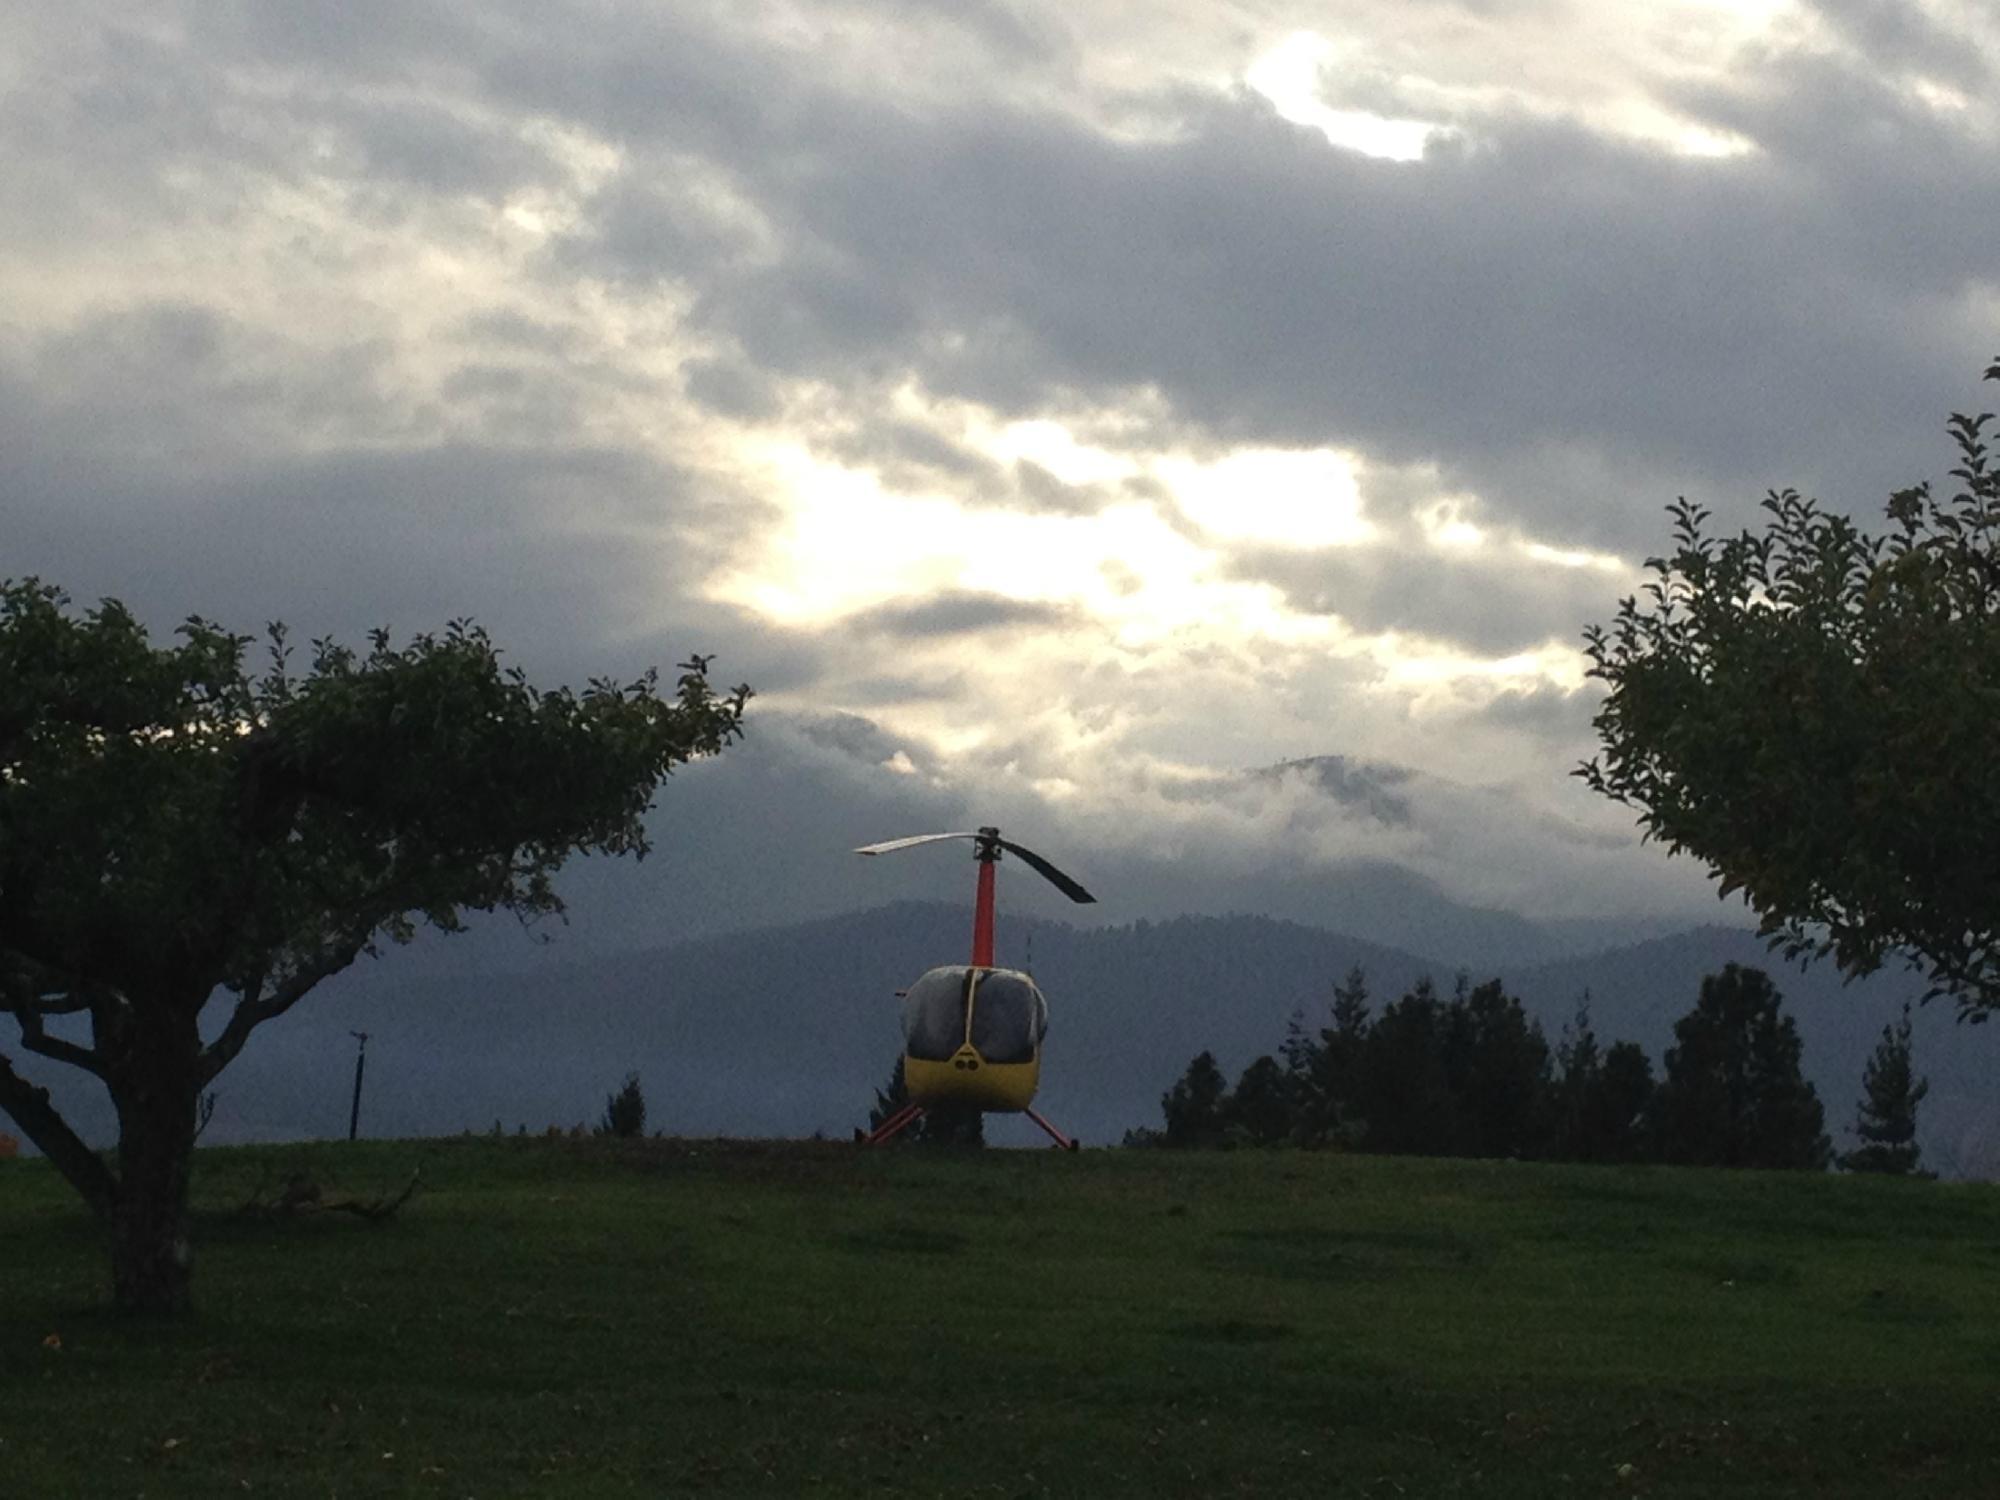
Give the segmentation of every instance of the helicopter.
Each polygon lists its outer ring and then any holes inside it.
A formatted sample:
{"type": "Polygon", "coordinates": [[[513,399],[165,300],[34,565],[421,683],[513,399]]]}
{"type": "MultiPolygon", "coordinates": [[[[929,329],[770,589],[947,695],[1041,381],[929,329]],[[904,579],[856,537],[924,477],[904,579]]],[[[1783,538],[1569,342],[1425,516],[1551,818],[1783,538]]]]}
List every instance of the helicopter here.
{"type": "Polygon", "coordinates": [[[994,965],[994,916],[997,866],[1003,851],[1014,855],[1076,903],[1095,903],[1092,893],[1040,855],[1001,836],[996,826],[974,831],[919,835],[860,847],[854,852],[870,857],[948,840],[971,839],[978,868],[970,965],[933,967],[902,992],[904,1038],[903,1075],[910,1102],[860,1139],[870,1145],[886,1143],[940,1104],[989,1112],[1023,1112],[1062,1149],[1075,1150],[1078,1145],[1031,1106],[1039,1080],[1041,1043],[1048,1027],[1048,1004],[1030,974],[994,965]]]}

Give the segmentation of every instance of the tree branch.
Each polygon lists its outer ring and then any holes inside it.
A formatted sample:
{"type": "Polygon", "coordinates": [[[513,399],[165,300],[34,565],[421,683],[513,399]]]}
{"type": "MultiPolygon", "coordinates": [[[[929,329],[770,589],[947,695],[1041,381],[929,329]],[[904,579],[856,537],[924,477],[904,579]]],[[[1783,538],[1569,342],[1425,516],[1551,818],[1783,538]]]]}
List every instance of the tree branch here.
{"type": "Polygon", "coordinates": [[[69,1014],[89,1009],[88,1001],[77,996],[78,986],[59,971],[10,945],[0,946],[0,1006],[17,1011],[30,1006],[42,1015],[69,1014]]]}
{"type": "Polygon", "coordinates": [[[315,960],[299,969],[267,995],[263,994],[261,978],[252,981],[238,1002],[224,1030],[200,1055],[200,1078],[204,1087],[239,1054],[253,1029],[285,1013],[320,982],[352,964],[366,945],[372,927],[358,937],[349,936],[320,954],[315,960]]]}
{"type": "Polygon", "coordinates": [[[17,1013],[24,1009],[29,1010],[39,1016],[44,1017],[83,1013],[91,1009],[91,1000],[76,993],[70,992],[65,994],[44,996],[25,1000],[12,1006],[17,1013]]]}
{"type": "Polygon", "coordinates": [[[24,1024],[21,1044],[27,1050],[42,1056],[77,1067],[100,1078],[106,1077],[106,1066],[101,1056],[94,1050],[59,1038],[49,1037],[37,1027],[31,1030],[24,1024]]]}
{"type": "Polygon", "coordinates": [[[107,1166],[73,1131],[51,1104],[48,1090],[32,1086],[14,1071],[9,1059],[0,1054],[0,1109],[5,1111],[80,1194],[100,1219],[109,1220],[118,1194],[118,1181],[107,1166]]]}
{"type": "Polygon", "coordinates": [[[21,1031],[21,1045],[29,1051],[80,1068],[100,1078],[107,1076],[104,1058],[93,1049],[46,1034],[43,1018],[49,1014],[60,1014],[86,1008],[86,1003],[71,1004],[66,1000],[59,1008],[49,1009],[28,996],[16,996],[10,1006],[21,1031]]]}

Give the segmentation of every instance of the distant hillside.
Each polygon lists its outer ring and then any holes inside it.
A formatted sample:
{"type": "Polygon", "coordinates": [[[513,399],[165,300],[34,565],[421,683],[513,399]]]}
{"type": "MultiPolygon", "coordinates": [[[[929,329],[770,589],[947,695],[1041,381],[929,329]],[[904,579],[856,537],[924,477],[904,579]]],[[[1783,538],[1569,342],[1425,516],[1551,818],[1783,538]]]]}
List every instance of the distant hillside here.
{"type": "MultiPolygon", "coordinates": [[[[861,1121],[899,1046],[892,992],[935,963],[960,960],[967,942],[963,907],[910,901],[854,915],[512,975],[435,974],[388,957],[342,976],[285,1020],[265,1028],[221,1083],[215,1139],[270,1139],[344,1131],[354,1050],[350,1029],[371,1033],[363,1122],[372,1135],[596,1121],[605,1097],[628,1069],[642,1072],[652,1127],[688,1134],[844,1134],[861,1121]]],[[[1002,961],[1031,962],[1054,1011],[1041,1108],[1090,1143],[1115,1142],[1127,1127],[1157,1122],[1159,1097],[1198,1050],[1213,1050],[1232,1073],[1278,1044],[1295,1009],[1319,1018],[1334,980],[1360,964],[1381,1004],[1427,973],[1448,986],[1455,970],[1429,957],[1302,925],[1243,917],[1186,917],[1098,930],[1003,917],[1002,961]]],[[[1844,987],[1833,969],[1783,970],[1751,934],[1711,927],[1595,955],[1498,971],[1555,1036],[1588,988],[1600,1039],[1635,1039],[1658,1061],[1676,1019],[1693,1005],[1701,977],[1732,960],[1770,968],[1788,997],[1837,1140],[1852,1118],[1864,1058],[1913,982],[1896,974],[1844,987]]],[[[2000,1166],[1993,1072],[2000,1041],[1993,1029],[1956,1026],[1943,1006],[1920,1016],[1919,1064],[1935,1081],[1925,1120],[1928,1148],[1936,1164],[1987,1175],[2000,1166]]],[[[1017,1122],[998,1122],[995,1140],[1032,1140],[1017,1122]]],[[[109,1119],[90,1115],[101,1139],[109,1119]]]]}

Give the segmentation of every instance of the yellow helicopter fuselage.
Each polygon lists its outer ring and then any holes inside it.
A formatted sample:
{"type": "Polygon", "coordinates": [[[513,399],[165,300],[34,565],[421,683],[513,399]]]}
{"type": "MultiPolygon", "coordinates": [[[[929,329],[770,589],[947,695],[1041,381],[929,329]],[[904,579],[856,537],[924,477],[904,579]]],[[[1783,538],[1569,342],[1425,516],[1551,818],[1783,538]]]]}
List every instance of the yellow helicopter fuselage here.
{"type": "Polygon", "coordinates": [[[1047,1004],[1031,978],[1023,972],[989,967],[952,966],[930,970],[904,994],[904,1083],[911,1101],[927,1107],[949,1105],[996,1113],[1028,1110],[1039,1084],[1040,1046],[1047,1024],[1047,1004]]]}
{"type": "Polygon", "coordinates": [[[944,1062],[905,1056],[905,1086],[911,1101],[927,1106],[958,1105],[990,1112],[1018,1112],[1029,1107],[1039,1084],[1039,1058],[1022,1065],[986,1062],[968,1043],[951,1061],[944,1062]]]}

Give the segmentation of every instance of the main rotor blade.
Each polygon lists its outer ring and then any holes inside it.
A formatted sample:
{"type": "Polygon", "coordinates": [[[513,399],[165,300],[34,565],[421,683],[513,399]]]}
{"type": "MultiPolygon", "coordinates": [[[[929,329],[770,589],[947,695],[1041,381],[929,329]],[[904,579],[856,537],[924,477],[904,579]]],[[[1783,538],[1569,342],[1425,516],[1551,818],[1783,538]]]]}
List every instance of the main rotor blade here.
{"type": "Polygon", "coordinates": [[[953,832],[913,836],[883,842],[857,848],[854,852],[863,855],[878,855],[929,843],[957,839],[977,839],[980,835],[973,832],[953,832]]]}
{"type": "Polygon", "coordinates": [[[1077,882],[1038,854],[1016,843],[1002,839],[996,841],[1001,848],[1013,854],[1045,878],[1072,901],[1081,904],[1092,904],[1097,899],[1077,882]]]}

